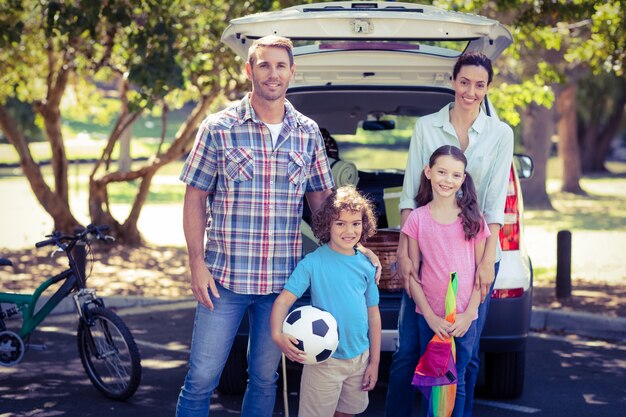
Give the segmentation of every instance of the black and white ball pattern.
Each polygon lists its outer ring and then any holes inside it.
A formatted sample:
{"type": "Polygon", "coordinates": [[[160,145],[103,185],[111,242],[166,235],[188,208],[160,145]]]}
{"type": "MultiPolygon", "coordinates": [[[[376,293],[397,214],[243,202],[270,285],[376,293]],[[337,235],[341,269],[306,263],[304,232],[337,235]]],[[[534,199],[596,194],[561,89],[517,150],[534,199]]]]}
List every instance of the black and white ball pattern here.
{"type": "Polygon", "coordinates": [[[336,320],[330,313],[312,306],[304,306],[293,310],[285,319],[283,323],[283,333],[289,334],[298,339],[298,348],[304,351],[306,354],[305,364],[315,364],[320,363],[328,359],[336,351],[338,344],[338,333],[336,320]]]}

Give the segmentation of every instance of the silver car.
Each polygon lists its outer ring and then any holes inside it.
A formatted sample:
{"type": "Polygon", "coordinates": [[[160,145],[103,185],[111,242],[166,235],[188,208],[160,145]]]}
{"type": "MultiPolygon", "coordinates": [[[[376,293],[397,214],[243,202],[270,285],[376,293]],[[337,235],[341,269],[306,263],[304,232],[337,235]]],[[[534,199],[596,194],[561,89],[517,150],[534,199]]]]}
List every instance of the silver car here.
{"type": "MultiPolygon", "coordinates": [[[[394,2],[332,2],[297,6],[275,12],[261,13],[233,20],[221,39],[245,61],[250,44],[255,39],[271,33],[285,36],[294,41],[295,75],[286,97],[297,109],[317,122],[325,135],[334,176],[338,184],[353,183],[377,203],[380,236],[398,231],[397,195],[402,183],[411,133],[417,118],[436,111],[455,98],[450,84],[453,65],[463,51],[481,51],[494,61],[513,41],[510,32],[499,22],[479,16],[447,11],[431,6],[394,2]]],[[[479,388],[489,395],[502,398],[519,396],[523,390],[526,342],[529,330],[532,301],[532,267],[524,246],[522,218],[523,208],[519,177],[528,177],[533,169],[529,157],[519,156],[511,170],[505,213],[505,224],[500,235],[503,255],[488,318],[481,342],[483,372],[479,378],[479,388]]],[[[401,299],[398,285],[382,285],[380,307],[383,323],[383,350],[390,352],[396,349],[398,313],[401,299]]],[[[221,390],[231,392],[245,389],[246,324],[244,322],[222,377],[221,390]]],[[[311,214],[304,212],[303,237],[306,251],[316,246],[307,224],[311,214]]],[[[389,276],[393,276],[393,251],[388,252],[383,263],[389,276]]],[[[486,113],[494,117],[498,115],[486,97],[484,103],[486,113]]]]}

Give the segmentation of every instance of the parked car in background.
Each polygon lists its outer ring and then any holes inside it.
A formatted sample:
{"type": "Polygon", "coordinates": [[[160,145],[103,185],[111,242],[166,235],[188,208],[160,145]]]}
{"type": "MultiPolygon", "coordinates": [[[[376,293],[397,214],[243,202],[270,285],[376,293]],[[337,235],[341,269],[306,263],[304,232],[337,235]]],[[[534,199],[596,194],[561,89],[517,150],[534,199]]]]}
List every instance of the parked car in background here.
{"type": "MultiPolygon", "coordinates": [[[[287,93],[287,99],[301,112],[316,121],[334,147],[331,162],[337,184],[352,183],[376,202],[379,225],[385,278],[380,290],[380,305],[383,327],[382,351],[391,352],[396,349],[398,313],[401,299],[400,286],[393,282],[395,250],[393,235],[398,233],[397,196],[403,180],[410,138],[415,121],[421,116],[437,111],[455,98],[450,84],[453,65],[463,51],[480,51],[494,60],[513,42],[510,32],[497,21],[478,16],[447,11],[431,6],[394,2],[332,2],[297,6],[275,12],[261,13],[233,20],[221,39],[245,60],[252,40],[270,34],[286,35],[294,42],[295,76],[287,93]]],[[[485,329],[481,339],[482,370],[478,385],[492,397],[518,397],[523,390],[526,342],[529,330],[532,301],[532,267],[524,246],[523,227],[523,206],[519,178],[528,177],[532,171],[532,161],[527,156],[517,156],[510,172],[504,224],[500,235],[503,256],[485,329]]],[[[247,323],[243,323],[223,375],[220,389],[229,392],[242,391],[245,386],[247,323]]],[[[303,229],[305,251],[314,250],[316,243],[306,223],[311,219],[305,211],[303,229]]],[[[484,101],[484,111],[493,118],[498,116],[487,96],[484,101]]]]}

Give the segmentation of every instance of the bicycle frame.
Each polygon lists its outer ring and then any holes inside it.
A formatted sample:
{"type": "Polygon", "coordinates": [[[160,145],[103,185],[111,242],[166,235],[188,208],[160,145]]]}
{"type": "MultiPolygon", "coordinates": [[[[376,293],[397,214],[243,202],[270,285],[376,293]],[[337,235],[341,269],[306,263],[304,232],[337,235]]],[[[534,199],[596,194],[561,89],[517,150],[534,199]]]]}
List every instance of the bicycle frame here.
{"type": "Polygon", "coordinates": [[[22,313],[23,319],[22,325],[19,334],[21,338],[26,338],[65,297],[67,297],[76,286],[78,281],[72,269],[67,269],[61,273],[48,279],[37,288],[34,293],[30,294],[10,293],[0,293],[0,303],[15,304],[22,313]],[[46,302],[35,314],[35,310],[37,303],[42,295],[49,287],[63,280],[66,280],[61,286],[46,302]]]}
{"type": "MultiPolygon", "coordinates": [[[[14,304],[22,314],[22,324],[19,335],[23,339],[27,338],[47,316],[66,297],[75,289],[79,290],[74,299],[79,316],[82,318],[85,306],[81,306],[79,299],[83,296],[85,291],[89,292],[88,297],[92,300],[96,299],[92,291],[86,289],[86,280],[83,272],[81,275],[81,267],[77,264],[76,259],[73,253],[74,249],[84,248],[84,245],[78,245],[76,241],[69,243],[63,250],[68,259],[69,264],[69,268],[59,274],[49,278],[36,289],[34,293],[30,294],[12,293],[0,293],[0,303],[14,304]],[[62,285],[56,291],[35,314],[35,309],[40,298],[47,289],[53,285],[64,280],[62,285]]],[[[0,318],[0,327],[4,324],[1,316],[0,318]]]]}

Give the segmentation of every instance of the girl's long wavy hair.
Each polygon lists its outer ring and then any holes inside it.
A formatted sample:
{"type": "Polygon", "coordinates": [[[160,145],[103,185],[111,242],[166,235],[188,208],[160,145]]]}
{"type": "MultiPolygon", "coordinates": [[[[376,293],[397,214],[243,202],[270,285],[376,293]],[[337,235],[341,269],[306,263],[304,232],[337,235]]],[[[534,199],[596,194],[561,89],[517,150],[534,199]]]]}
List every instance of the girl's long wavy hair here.
{"type": "MultiPolygon", "coordinates": [[[[472,179],[469,173],[465,170],[465,179],[456,196],[456,202],[461,211],[460,215],[466,240],[470,240],[476,236],[482,229],[484,222],[479,208],[476,190],[472,179]]],[[[432,168],[435,164],[438,158],[442,156],[450,156],[464,164],[464,170],[467,166],[467,159],[461,150],[457,147],[448,145],[444,145],[434,151],[429,160],[429,167],[432,168]]],[[[426,176],[422,170],[419,190],[415,199],[418,207],[425,205],[433,200],[433,194],[431,181],[426,176]]]]}
{"type": "Polygon", "coordinates": [[[312,230],[321,245],[330,241],[330,231],[332,223],[338,219],[342,210],[353,212],[360,212],[362,215],[362,232],[359,243],[364,243],[367,239],[376,233],[377,225],[376,217],[374,214],[373,203],[367,198],[358,192],[354,186],[348,185],[334,190],[330,196],[326,199],[319,210],[313,215],[312,222],[312,230]]]}

